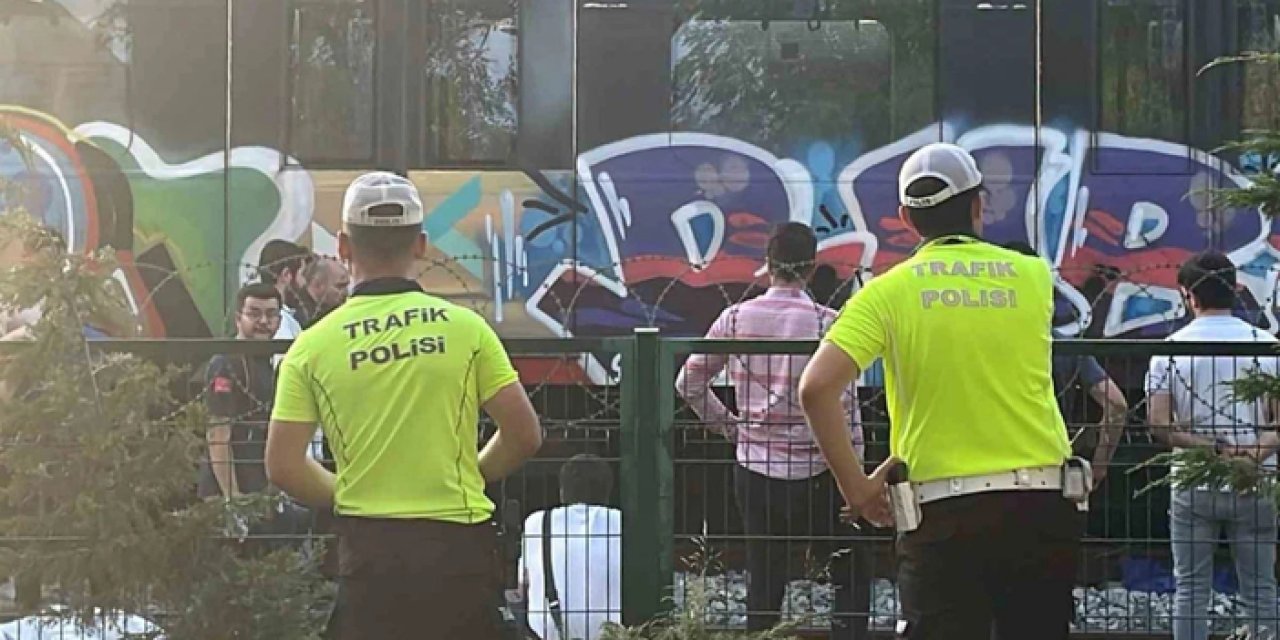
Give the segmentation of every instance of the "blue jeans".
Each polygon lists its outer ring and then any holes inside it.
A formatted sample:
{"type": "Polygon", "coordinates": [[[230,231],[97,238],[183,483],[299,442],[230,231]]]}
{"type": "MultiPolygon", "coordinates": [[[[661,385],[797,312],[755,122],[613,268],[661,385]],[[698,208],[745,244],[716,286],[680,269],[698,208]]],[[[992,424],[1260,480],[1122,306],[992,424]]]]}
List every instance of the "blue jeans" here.
{"type": "Polygon", "coordinates": [[[1224,530],[1234,560],[1239,587],[1239,598],[1246,617],[1244,621],[1261,638],[1274,638],[1280,614],[1277,610],[1277,585],[1275,573],[1277,530],[1277,516],[1275,504],[1270,497],[1202,490],[1174,491],[1171,507],[1171,537],[1176,587],[1173,627],[1175,640],[1206,640],[1209,636],[1209,605],[1213,568],[1213,555],[1220,535],[1224,530]]]}

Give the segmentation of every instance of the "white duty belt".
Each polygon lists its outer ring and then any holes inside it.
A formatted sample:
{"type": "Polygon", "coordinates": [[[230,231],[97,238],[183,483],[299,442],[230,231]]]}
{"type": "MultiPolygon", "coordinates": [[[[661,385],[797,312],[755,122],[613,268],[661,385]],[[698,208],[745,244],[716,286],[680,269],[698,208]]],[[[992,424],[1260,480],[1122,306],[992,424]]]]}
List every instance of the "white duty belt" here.
{"type": "Polygon", "coordinates": [[[922,504],[947,498],[994,491],[1043,490],[1061,490],[1063,486],[1063,465],[1048,466],[1028,468],[982,475],[942,479],[924,482],[912,483],[918,498],[918,502],[922,504]]]}

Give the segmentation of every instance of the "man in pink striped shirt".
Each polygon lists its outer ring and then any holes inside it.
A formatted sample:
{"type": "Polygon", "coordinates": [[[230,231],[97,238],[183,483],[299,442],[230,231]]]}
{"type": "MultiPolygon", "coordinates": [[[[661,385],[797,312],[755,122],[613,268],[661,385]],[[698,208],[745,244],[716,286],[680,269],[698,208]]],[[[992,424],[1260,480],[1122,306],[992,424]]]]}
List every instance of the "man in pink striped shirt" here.
{"type": "MultiPolygon", "coordinates": [[[[765,630],[777,623],[788,581],[807,577],[828,562],[835,592],[832,638],[866,638],[870,572],[860,580],[853,580],[853,565],[866,570],[861,545],[850,554],[849,539],[855,533],[839,521],[840,496],[808,426],[795,391],[809,356],[778,354],[695,354],[688,359],[677,378],[677,391],[709,428],[735,443],[737,463],[734,469],[734,490],[747,536],[748,594],[748,629],[765,630]],[[738,413],[731,412],[710,390],[710,384],[725,370],[734,389],[738,413]],[[803,554],[791,553],[793,544],[799,550],[808,544],[833,555],[813,554],[817,567],[804,567],[803,554]]],[[[815,266],[816,239],[810,227],[795,222],[779,225],[769,239],[766,257],[771,286],[763,295],[728,307],[714,322],[705,337],[742,340],[779,339],[815,340],[821,338],[834,321],[836,312],[814,301],[804,287],[815,266]]],[[[844,396],[854,446],[862,455],[863,439],[858,409],[852,387],[844,396]]]]}

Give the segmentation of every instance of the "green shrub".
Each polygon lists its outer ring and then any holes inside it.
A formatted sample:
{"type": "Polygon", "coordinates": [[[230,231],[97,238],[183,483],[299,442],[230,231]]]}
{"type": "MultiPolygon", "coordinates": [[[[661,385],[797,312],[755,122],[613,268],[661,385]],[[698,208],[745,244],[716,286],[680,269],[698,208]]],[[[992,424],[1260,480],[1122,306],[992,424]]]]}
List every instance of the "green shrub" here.
{"type": "MultiPolygon", "coordinates": [[[[264,638],[288,640],[316,638],[323,623],[328,587],[317,571],[315,556],[290,548],[267,552],[223,534],[229,519],[252,523],[270,514],[274,498],[259,495],[228,504],[194,499],[195,466],[203,452],[205,416],[201,403],[181,403],[172,393],[190,373],[166,368],[128,354],[92,350],[82,331],[90,319],[131,317],[115,279],[113,254],[69,255],[34,219],[12,206],[0,216],[0,254],[15,246],[28,255],[16,267],[0,264],[0,309],[26,309],[40,304],[43,314],[24,341],[3,343],[0,360],[0,576],[38,576],[58,606],[41,613],[91,624],[99,616],[125,613],[149,618],[161,626],[169,638],[191,639],[264,638]]],[[[14,184],[0,185],[6,203],[22,202],[14,184]]],[[[21,143],[0,119],[0,139],[18,147],[21,143]]]]}

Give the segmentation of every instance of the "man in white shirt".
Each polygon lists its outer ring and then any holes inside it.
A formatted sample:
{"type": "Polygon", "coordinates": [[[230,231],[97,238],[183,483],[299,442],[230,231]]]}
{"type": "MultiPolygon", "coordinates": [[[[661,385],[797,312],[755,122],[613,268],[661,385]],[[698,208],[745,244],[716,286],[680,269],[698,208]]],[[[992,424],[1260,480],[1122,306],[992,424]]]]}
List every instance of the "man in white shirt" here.
{"type": "Polygon", "coordinates": [[[542,640],[594,640],[601,637],[604,622],[621,623],[621,553],[622,515],[620,510],[604,506],[610,498],[613,481],[611,470],[605,462],[592,454],[581,454],[570,459],[560,470],[561,499],[565,506],[532,513],[525,520],[520,563],[521,586],[528,608],[527,622],[530,629],[542,640]],[[550,567],[560,605],[560,620],[555,619],[547,596],[543,534],[549,526],[550,567]]]}
{"type": "MultiPolygon", "coordinates": [[[[1185,490],[1173,489],[1170,526],[1176,588],[1174,620],[1174,640],[1206,640],[1209,636],[1207,611],[1212,577],[1213,553],[1220,533],[1225,529],[1239,581],[1239,595],[1250,625],[1260,634],[1249,637],[1276,637],[1261,633],[1264,628],[1273,633],[1277,630],[1277,590],[1275,572],[1277,532],[1276,507],[1269,493],[1236,493],[1224,488],[1203,486],[1185,490]]],[[[1173,448],[1210,448],[1223,457],[1242,460],[1274,470],[1280,439],[1275,430],[1276,412],[1266,400],[1244,402],[1234,397],[1230,384],[1254,371],[1277,376],[1276,357],[1188,356],[1157,356],[1152,358],[1147,379],[1148,419],[1154,435],[1173,448]]],[[[1172,341],[1219,342],[1277,342],[1273,336],[1232,315],[1236,286],[1236,268],[1224,254],[1211,251],[1192,256],[1180,269],[1177,280],[1196,319],[1167,339],[1172,341]]],[[[1179,468],[1170,470],[1176,479],[1179,468]]]]}

